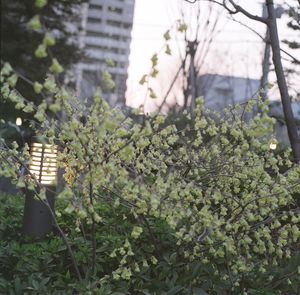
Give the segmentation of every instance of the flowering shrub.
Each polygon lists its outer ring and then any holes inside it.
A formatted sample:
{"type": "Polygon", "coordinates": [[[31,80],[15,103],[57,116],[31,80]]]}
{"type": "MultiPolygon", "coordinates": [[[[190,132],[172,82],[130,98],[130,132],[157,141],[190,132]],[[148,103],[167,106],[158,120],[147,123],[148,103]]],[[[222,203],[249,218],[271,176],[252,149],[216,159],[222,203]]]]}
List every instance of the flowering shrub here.
{"type": "MultiPolygon", "coordinates": [[[[45,98],[37,107],[15,90],[18,77],[9,65],[5,64],[1,71],[1,98],[13,102],[16,108],[32,115],[36,121],[32,126],[39,137],[59,146],[58,165],[63,171],[64,186],[57,195],[57,208],[53,211],[44,195],[48,188],[37,181],[27,168],[30,158],[28,145],[20,147],[15,143],[10,145],[1,140],[1,162],[0,175],[7,177],[19,188],[33,191],[37,199],[45,203],[52,212],[55,226],[65,246],[63,253],[54,247],[50,252],[63,257],[67,254],[70,259],[57,264],[57,272],[67,271],[67,280],[63,279],[65,291],[61,284],[56,284],[59,274],[44,281],[43,287],[52,280],[53,292],[93,292],[97,294],[209,294],[264,294],[262,290],[282,290],[290,294],[297,292],[299,269],[289,262],[290,258],[299,259],[295,254],[299,249],[299,211],[300,167],[292,164],[289,149],[282,155],[275,155],[269,148],[274,120],[268,116],[268,103],[255,99],[228,109],[223,117],[204,109],[202,99],[198,99],[192,119],[186,114],[186,125],[168,121],[161,114],[152,114],[139,124],[116,109],[110,109],[97,92],[92,105],[88,105],[78,99],[68,90],[58,85],[56,78],[63,70],[58,61],[54,58],[49,74],[43,83],[32,82],[35,92],[45,98]],[[260,109],[258,114],[247,123],[244,119],[244,114],[251,111],[254,106],[260,109]]],[[[46,36],[35,54],[43,59],[47,48],[53,44],[53,40],[46,36]]],[[[39,25],[37,16],[31,25],[35,28],[39,25]]],[[[12,288],[8,280],[0,285],[12,288]]],[[[152,61],[154,70],[157,63],[156,55],[152,61]]],[[[50,240],[58,238],[49,235],[50,240]]],[[[150,96],[155,97],[150,88],[150,96]]]]}
{"type": "MultiPolygon", "coordinates": [[[[267,103],[252,100],[240,110],[241,105],[228,110],[224,119],[203,109],[203,101],[198,99],[194,118],[183,128],[177,129],[175,124],[166,124],[163,116],[156,114],[144,119],[143,123],[137,123],[117,110],[109,108],[97,93],[91,106],[86,106],[65,90],[60,88],[50,75],[42,87],[53,102],[49,104],[45,102],[36,107],[20,96],[9,83],[13,73],[7,65],[3,70],[2,93],[4,98],[14,102],[26,112],[31,112],[41,125],[37,132],[41,138],[46,137],[50,143],[55,141],[60,147],[58,158],[59,166],[64,169],[63,177],[66,184],[57,197],[64,205],[55,211],[55,223],[59,228],[67,214],[71,217],[76,235],[84,237],[91,253],[85,263],[76,261],[78,279],[97,280],[100,285],[109,282],[126,282],[132,293],[147,289],[151,293],[169,289],[167,282],[164,289],[156,289],[152,275],[162,273],[165,281],[173,284],[183,294],[197,288],[218,292],[219,288],[239,294],[258,280],[272,286],[274,278],[270,273],[273,267],[280,266],[290,259],[299,242],[299,208],[295,196],[299,189],[300,168],[291,164],[288,151],[283,155],[275,155],[269,149],[269,134],[272,129],[272,120],[267,114],[267,103]],[[115,214],[115,219],[110,221],[110,225],[122,232],[121,238],[117,239],[105,259],[114,261],[115,267],[108,272],[97,265],[97,249],[103,245],[97,243],[97,237],[107,222],[101,203],[115,214]],[[179,273],[194,273],[189,280],[184,280],[177,286],[178,277],[171,279],[163,269],[165,262],[180,269],[179,273]],[[243,121],[243,113],[250,110],[253,103],[258,104],[262,111],[248,123],[243,121]],[[62,121],[57,119],[59,112],[64,113],[62,121]],[[288,167],[288,171],[282,172],[283,167],[288,167]]],[[[33,177],[20,174],[20,168],[30,161],[28,145],[21,149],[14,143],[10,148],[2,141],[1,156],[1,175],[8,177],[19,187],[35,191],[38,198],[45,202],[44,189],[33,177]]],[[[293,275],[284,279],[292,286],[297,283],[293,275]]],[[[65,232],[72,230],[61,226],[65,232]]]]}

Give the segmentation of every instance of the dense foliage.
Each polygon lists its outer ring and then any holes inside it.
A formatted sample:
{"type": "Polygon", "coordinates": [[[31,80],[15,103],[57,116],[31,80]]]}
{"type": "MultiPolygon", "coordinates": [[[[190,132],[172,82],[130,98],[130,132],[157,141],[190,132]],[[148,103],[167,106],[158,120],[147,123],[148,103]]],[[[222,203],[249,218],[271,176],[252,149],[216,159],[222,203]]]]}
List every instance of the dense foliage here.
{"type": "MultiPolygon", "coordinates": [[[[41,184],[28,168],[30,161],[30,151],[27,143],[20,148],[16,142],[9,144],[2,139],[0,143],[0,176],[10,178],[17,188],[29,191],[53,213],[54,231],[45,240],[34,243],[20,234],[23,197],[2,197],[1,215],[0,293],[17,294],[144,294],[297,294],[299,290],[299,211],[300,167],[291,163],[289,150],[282,154],[276,154],[269,149],[274,120],[268,116],[268,101],[263,102],[258,98],[225,110],[223,116],[203,109],[203,100],[199,98],[192,117],[187,113],[177,120],[171,120],[159,114],[153,114],[137,123],[117,109],[110,109],[97,92],[92,105],[88,105],[75,97],[72,92],[58,85],[59,76],[63,69],[56,59],[52,61],[47,79],[32,82],[35,92],[45,98],[36,105],[15,88],[19,77],[8,63],[1,69],[1,98],[6,102],[12,102],[19,111],[32,115],[36,123],[32,125],[41,141],[59,145],[58,162],[65,183],[57,194],[55,211],[51,208],[44,193],[50,188],[41,184]],[[260,111],[250,121],[244,120],[245,114],[252,111],[254,107],[260,111]]],[[[152,74],[144,76],[142,83],[156,75],[157,55],[152,58],[152,74]]],[[[44,45],[50,46],[54,42],[46,35],[44,45]]],[[[148,88],[150,97],[155,98],[153,91],[148,88]]],[[[48,1],[39,0],[43,5],[48,1]]],[[[42,56],[44,51],[37,49],[42,56]]]]}
{"type": "MultiPolygon", "coordinates": [[[[78,269],[76,289],[83,285],[93,289],[96,293],[106,285],[121,288],[124,294],[160,294],[164,291],[168,294],[191,294],[205,290],[210,294],[219,294],[224,291],[237,295],[252,289],[258,282],[267,288],[278,287],[297,293],[297,268],[293,270],[278,281],[275,271],[277,267],[283,271],[289,265],[289,260],[299,249],[299,204],[298,198],[300,168],[291,164],[288,153],[275,156],[269,149],[270,138],[266,135],[271,131],[273,121],[267,114],[267,102],[251,100],[244,106],[237,106],[227,111],[225,119],[202,108],[203,101],[198,99],[194,119],[187,118],[188,124],[179,130],[175,124],[166,124],[163,116],[156,114],[137,124],[117,110],[110,110],[97,94],[91,107],[83,105],[64,89],[59,88],[51,76],[42,85],[45,92],[53,97],[53,103],[48,105],[44,102],[36,107],[16,93],[7,82],[2,89],[4,97],[22,105],[24,111],[32,112],[41,125],[37,133],[51,142],[56,141],[60,145],[59,164],[64,170],[65,188],[57,195],[60,205],[56,210],[56,226],[62,229],[71,244],[76,260],[72,265],[64,264],[72,281],[76,280],[75,264],[78,269]],[[243,121],[244,112],[251,111],[252,104],[258,104],[262,111],[248,123],[243,121]],[[63,108],[65,119],[61,122],[53,117],[63,108]],[[46,114],[46,110],[54,115],[46,114]]],[[[1,157],[1,175],[11,178],[18,187],[33,190],[41,201],[47,202],[44,196],[45,190],[32,175],[20,175],[20,168],[30,161],[28,145],[21,149],[15,144],[9,148],[2,142],[1,157]]],[[[7,65],[2,76],[9,80],[13,72],[7,65]]],[[[61,252],[60,264],[64,261],[66,253],[61,252]]]]}

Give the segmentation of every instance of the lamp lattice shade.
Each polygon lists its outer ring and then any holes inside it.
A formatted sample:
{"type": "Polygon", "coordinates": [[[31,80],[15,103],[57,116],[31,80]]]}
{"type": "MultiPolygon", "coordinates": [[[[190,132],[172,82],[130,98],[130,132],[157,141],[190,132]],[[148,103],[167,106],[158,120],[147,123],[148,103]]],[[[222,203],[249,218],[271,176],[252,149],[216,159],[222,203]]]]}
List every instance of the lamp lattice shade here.
{"type": "Polygon", "coordinates": [[[30,163],[29,168],[30,173],[35,175],[35,176],[40,183],[46,185],[53,185],[56,183],[57,173],[57,146],[55,145],[40,143],[33,142],[31,146],[31,159],[30,163]]]}

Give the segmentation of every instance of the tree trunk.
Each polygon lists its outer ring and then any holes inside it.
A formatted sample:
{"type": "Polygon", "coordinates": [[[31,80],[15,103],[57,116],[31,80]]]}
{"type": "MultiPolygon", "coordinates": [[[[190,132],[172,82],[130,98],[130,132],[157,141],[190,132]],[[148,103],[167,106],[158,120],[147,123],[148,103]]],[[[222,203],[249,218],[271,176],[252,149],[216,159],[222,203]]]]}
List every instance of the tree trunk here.
{"type": "Polygon", "coordinates": [[[272,47],[273,59],[277,80],[278,85],[280,93],[282,104],[289,137],[294,157],[294,162],[299,163],[300,161],[300,139],[299,135],[297,131],[297,127],[291,105],[291,100],[288,91],[288,89],[281,60],[280,44],[279,41],[278,34],[276,17],[273,0],[266,0],[266,3],[268,11],[268,16],[267,25],[269,30],[271,46],[272,47]]]}
{"type": "Polygon", "coordinates": [[[191,83],[191,114],[193,118],[194,116],[195,107],[196,95],[196,83],[195,70],[194,61],[194,57],[195,56],[191,55],[190,73],[191,83]]]}
{"type": "Polygon", "coordinates": [[[265,39],[266,39],[264,54],[262,65],[262,76],[260,82],[260,88],[263,89],[262,98],[263,102],[264,101],[267,99],[268,95],[268,77],[270,69],[270,65],[271,47],[269,35],[269,31],[268,27],[266,31],[266,35],[265,39]]]}
{"type": "Polygon", "coordinates": [[[195,58],[196,50],[198,45],[197,41],[189,41],[188,44],[188,48],[190,56],[189,76],[190,95],[191,99],[190,103],[191,113],[192,117],[194,117],[195,106],[196,94],[196,82],[195,63],[195,58]]]}

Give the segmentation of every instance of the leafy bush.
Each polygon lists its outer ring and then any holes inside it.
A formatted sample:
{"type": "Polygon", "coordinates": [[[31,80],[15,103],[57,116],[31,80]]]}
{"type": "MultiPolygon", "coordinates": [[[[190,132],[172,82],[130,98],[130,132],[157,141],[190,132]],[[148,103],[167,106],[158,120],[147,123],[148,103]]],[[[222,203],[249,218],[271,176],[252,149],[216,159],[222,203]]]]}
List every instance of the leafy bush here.
{"type": "MultiPolygon", "coordinates": [[[[106,205],[100,207],[96,210],[104,217],[106,222],[97,226],[97,278],[79,283],[73,273],[72,268],[65,245],[59,236],[51,233],[45,240],[33,243],[27,238],[22,237],[20,226],[22,222],[23,196],[9,196],[5,195],[0,197],[1,205],[0,214],[1,218],[0,261],[1,269],[0,292],[4,294],[64,294],[88,294],[89,291],[93,294],[205,294],[204,289],[210,294],[222,294],[228,283],[221,280],[219,276],[214,274],[215,270],[211,265],[203,264],[199,261],[189,262],[181,255],[171,231],[161,222],[156,223],[150,222],[151,226],[156,228],[157,237],[161,243],[156,243],[159,253],[152,249],[152,238],[147,234],[133,245],[136,252],[137,260],[141,260],[141,266],[146,257],[151,262],[151,257],[147,252],[154,252],[159,261],[155,264],[149,263],[148,267],[141,267],[140,272],[135,274],[129,281],[116,281],[112,279],[104,279],[119,263],[117,257],[110,257],[112,250],[126,239],[128,230],[134,223],[127,220],[125,225],[123,218],[124,210],[113,208],[106,205]],[[202,281],[201,287],[188,288],[188,286],[198,285],[192,282],[197,279],[202,281]]],[[[290,262],[283,262],[278,268],[269,268],[265,274],[248,274],[249,278],[244,278],[244,282],[249,284],[248,294],[280,294],[279,289],[285,294],[296,294],[288,283],[288,277],[296,287],[299,280],[296,273],[300,258],[296,253],[290,262]],[[270,276],[274,277],[263,291],[261,287],[270,276]]],[[[63,213],[61,223],[68,234],[72,248],[78,250],[77,261],[84,268],[89,252],[90,245],[75,232],[70,215],[63,213]]],[[[60,201],[56,203],[58,210],[64,208],[65,204],[60,201]]],[[[239,294],[238,290],[230,294],[239,294]]]]}
{"type": "MultiPolygon", "coordinates": [[[[297,269],[288,263],[293,254],[295,263],[299,237],[299,207],[294,196],[299,188],[299,166],[293,166],[287,155],[274,155],[268,148],[269,138],[265,135],[271,128],[272,120],[267,115],[264,102],[259,105],[264,111],[248,123],[243,122],[238,107],[228,112],[227,118],[216,121],[202,107],[202,101],[198,99],[195,119],[179,131],[173,124],[165,124],[165,117],[156,114],[139,125],[116,110],[111,110],[97,95],[92,107],[86,107],[72,97],[72,108],[60,88],[52,81],[51,91],[57,100],[53,103],[66,110],[67,120],[59,123],[42,112],[44,132],[39,135],[60,144],[59,164],[64,170],[65,187],[57,196],[55,227],[62,230],[75,256],[75,261],[70,261],[66,247],[58,237],[49,237],[46,252],[43,248],[44,242],[33,245],[21,245],[17,242],[3,248],[10,260],[3,262],[12,271],[4,270],[7,276],[18,278],[17,271],[22,272],[21,283],[36,289],[32,281],[49,282],[54,290],[74,290],[85,293],[88,289],[100,294],[110,294],[116,290],[122,294],[194,294],[206,292],[210,294],[256,292],[253,287],[258,282],[267,289],[272,287],[292,293],[297,291],[297,269]],[[20,253],[20,249],[26,253],[14,268],[14,252],[20,253]],[[290,167],[285,173],[281,172],[283,165],[290,167]],[[52,264],[54,255],[60,260],[52,264]],[[43,267],[47,270],[43,276],[40,271],[43,267]]],[[[37,198],[44,202],[44,188],[30,175],[21,175],[20,170],[30,159],[28,147],[19,150],[16,144],[9,149],[3,142],[1,174],[10,178],[20,187],[36,191],[37,198]]]]}
{"type": "MultiPolygon", "coordinates": [[[[110,109],[97,92],[92,105],[86,105],[56,81],[62,69],[56,60],[43,84],[32,82],[38,93],[48,99],[36,106],[15,90],[17,76],[7,63],[1,70],[1,98],[15,104],[16,108],[34,116],[37,135],[40,139],[59,146],[58,165],[63,171],[64,187],[57,195],[56,207],[54,212],[44,195],[48,187],[40,183],[28,168],[30,153],[28,145],[20,148],[16,142],[10,145],[1,139],[0,155],[1,159],[0,175],[9,178],[19,188],[32,191],[37,199],[45,204],[53,214],[54,230],[45,240],[34,243],[20,234],[21,214],[22,198],[3,196],[2,228],[4,233],[1,242],[1,287],[4,293],[25,294],[160,294],[297,294],[299,286],[299,211],[300,167],[290,162],[290,150],[278,156],[269,150],[273,120],[268,115],[268,102],[252,99],[243,105],[238,105],[225,111],[224,117],[204,109],[202,100],[198,98],[192,118],[188,113],[176,123],[159,114],[153,114],[138,123],[127,117],[118,110],[110,109]],[[254,105],[261,110],[249,123],[244,121],[244,113],[251,112],[254,105]]],[[[152,70],[156,69],[157,55],[152,58],[152,70]]],[[[150,96],[156,97],[150,87],[150,96]]]]}

